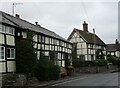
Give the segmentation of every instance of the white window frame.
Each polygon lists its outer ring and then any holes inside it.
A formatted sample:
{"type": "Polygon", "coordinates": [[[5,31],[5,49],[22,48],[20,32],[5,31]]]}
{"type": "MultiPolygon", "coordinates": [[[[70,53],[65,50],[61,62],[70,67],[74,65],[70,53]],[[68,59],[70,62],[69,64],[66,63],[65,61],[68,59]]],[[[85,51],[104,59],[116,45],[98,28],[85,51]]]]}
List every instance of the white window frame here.
{"type": "Polygon", "coordinates": [[[2,25],[2,30],[1,28],[2,32],[1,30],[0,32],[8,34],[15,35],[15,28],[13,27],[8,26],[4,25],[2,25]],[[12,30],[12,33],[9,31],[12,30]],[[7,30],[6,32],[6,28],[8,28],[7,30]],[[4,30],[4,31],[3,32],[3,30],[4,30]]]}
{"type": "Polygon", "coordinates": [[[4,49],[4,58],[2,58],[4,59],[0,58],[0,61],[4,61],[5,59],[5,47],[4,46],[0,46],[0,48],[3,47],[4,49]]]}
{"type": "Polygon", "coordinates": [[[13,48],[8,48],[6,49],[10,49],[10,57],[7,56],[7,59],[15,59],[15,49],[13,48]],[[12,49],[14,49],[14,57],[12,57],[11,52],[12,49]]]}
{"type": "Polygon", "coordinates": [[[24,32],[23,30],[22,34],[22,38],[25,38],[26,40],[27,36],[27,32],[24,32]]]}

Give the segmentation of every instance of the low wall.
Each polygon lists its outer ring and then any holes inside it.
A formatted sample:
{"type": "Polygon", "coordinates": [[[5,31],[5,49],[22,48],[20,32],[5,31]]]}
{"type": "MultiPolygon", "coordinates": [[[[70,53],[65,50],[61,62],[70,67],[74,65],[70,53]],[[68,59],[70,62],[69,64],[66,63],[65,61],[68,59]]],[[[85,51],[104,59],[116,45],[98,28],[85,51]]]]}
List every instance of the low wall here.
{"type": "Polygon", "coordinates": [[[15,86],[22,86],[26,84],[27,82],[26,75],[13,73],[8,73],[6,74],[2,74],[2,86],[12,86],[10,85],[15,86]]]}
{"type": "Polygon", "coordinates": [[[118,69],[117,66],[114,66],[112,65],[108,67],[106,66],[93,66],[85,67],[75,68],[75,72],[82,73],[96,73],[105,72],[114,71],[118,69]]]}

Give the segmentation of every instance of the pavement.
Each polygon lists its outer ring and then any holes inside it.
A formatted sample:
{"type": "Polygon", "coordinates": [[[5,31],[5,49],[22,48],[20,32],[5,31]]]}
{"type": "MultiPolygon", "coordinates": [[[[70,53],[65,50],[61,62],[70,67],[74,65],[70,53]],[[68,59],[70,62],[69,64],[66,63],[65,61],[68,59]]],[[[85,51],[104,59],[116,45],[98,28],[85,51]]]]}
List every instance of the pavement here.
{"type": "Polygon", "coordinates": [[[45,81],[39,82],[37,81],[33,83],[31,82],[32,83],[29,82],[26,86],[30,88],[33,88],[44,87],[56,84],[64,82],[71,80],[73,80],[83,77],[87,77],[94,74],[81,74],[75,73],[70,76],[68,76],[61,78],[58,80],[45,81]]]}

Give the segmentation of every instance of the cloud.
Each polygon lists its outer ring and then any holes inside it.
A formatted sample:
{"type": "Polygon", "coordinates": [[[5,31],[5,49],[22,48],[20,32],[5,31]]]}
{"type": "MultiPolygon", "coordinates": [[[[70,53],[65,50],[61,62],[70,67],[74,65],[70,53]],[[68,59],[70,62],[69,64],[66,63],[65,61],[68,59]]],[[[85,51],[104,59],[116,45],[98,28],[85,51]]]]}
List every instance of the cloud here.
{"type": "MultiPolygon", "coordinates": [[[[118,20],[117,22],[118,16],[118,6],[117,8],[118,3],[116,2],[25,2],[21,5],[17,5],[15,8],[15,13],[17,13],[21,15],[21,19],[22,18],[33,23],[36,21],[38,21],[40,25],[53,31],[65,38],[67,38],[72,30],[75,28],[78,28],[82,30],[82,24],[84,20],[88,22],[89,24],[89,30],[91,33],[94,27],[96,30],[96,34],[106,42],[104,43],[113,43],[114,39],[118,38],[117,37],[118,29],[118,20]]],[[[4,3],[2,7],[3,7],[3,11],[4,11],[11,14],[12,10],[12,3],[4,3]]]]}

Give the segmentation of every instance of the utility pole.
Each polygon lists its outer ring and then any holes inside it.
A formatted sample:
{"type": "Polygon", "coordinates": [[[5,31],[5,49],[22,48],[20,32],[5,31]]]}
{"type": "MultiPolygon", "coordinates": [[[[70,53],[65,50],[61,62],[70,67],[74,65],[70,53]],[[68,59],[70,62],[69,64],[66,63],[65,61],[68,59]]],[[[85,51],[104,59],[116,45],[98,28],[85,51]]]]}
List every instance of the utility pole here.
{"type": "Polygon", "coordinates": [[[16,5],[19,5],[24,3],[13,3],[12,6],[13,6],[12,13],[13,17],[14,16],[15,8],[16,5]]]}
{"type": "Polygon", "coordinates": [[[95,55],[95,61],[96,59],[96,45],[95,34],[95,29],[93,27],[94,39],[94,43],[95,55]]]}

